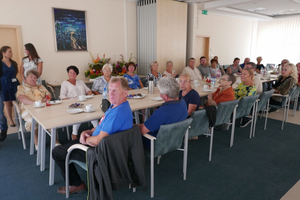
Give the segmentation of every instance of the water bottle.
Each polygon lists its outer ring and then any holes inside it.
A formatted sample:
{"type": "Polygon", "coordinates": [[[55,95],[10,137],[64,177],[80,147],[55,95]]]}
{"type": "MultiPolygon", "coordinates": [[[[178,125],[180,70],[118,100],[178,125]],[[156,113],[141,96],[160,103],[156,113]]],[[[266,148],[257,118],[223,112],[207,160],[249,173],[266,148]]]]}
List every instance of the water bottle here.
{"type": "Polygon", "coordinates": [[[105,83],[103,90],[103,99],[107,99],[108,97],[107,88],[107,84],[105,83]]]}
{"type": "Polygon", "coordinates": [[[148,92],[149,94],[153,94],[154,92],[154,82],[152,77],[150,77],[148,81],[148,92]]]}
{"type": "Polygon", "coordinates": [[[216,81],[216,78],[213,76],[212,75],[211,82],[211,88],[214,89],[216,81]]]}

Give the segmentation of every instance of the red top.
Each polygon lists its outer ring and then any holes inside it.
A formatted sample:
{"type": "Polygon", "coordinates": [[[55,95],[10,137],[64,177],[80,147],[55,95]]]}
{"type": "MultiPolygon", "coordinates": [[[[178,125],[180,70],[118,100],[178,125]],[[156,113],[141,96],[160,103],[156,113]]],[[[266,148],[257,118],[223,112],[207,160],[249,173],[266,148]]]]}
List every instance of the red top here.
{"type": "Polygon", "coordinates": [[[300,82],[300,74],[298,72],[298,82],[300,82]]]}
{"type": "Polygon", "coordinates": [[[217,90],[212,94],[212,98],[217,104],[217,106],[220,102],[224,102],[231,101],[235,99],[235,95],[232,87],[228,88],[220,93],[219,94],[220,90],[220,87],[222,86],[219,86],[217,90]]]}

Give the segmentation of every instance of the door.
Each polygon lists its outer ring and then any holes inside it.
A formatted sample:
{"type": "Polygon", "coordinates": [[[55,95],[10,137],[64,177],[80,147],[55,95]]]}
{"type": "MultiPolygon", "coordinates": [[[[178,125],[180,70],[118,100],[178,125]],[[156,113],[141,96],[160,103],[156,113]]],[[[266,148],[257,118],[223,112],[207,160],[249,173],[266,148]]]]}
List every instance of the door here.
{"type": "Polygon", "coordinates": [[[207,65],[210,65],[209,48],[209,42],[210,38],[208,37],[197,36],[196,39],[196,59],[195,57],[196,61],[196,66],[199,66],[200,64],[200,57],[205,56],[207,59],[207,65]]]}
{"type": "MultiPolygon", "coordinates": [[[[21,60],[24,56],[23,48],[23,44],[21,36],[21,27],[19,26],[4,25],[0,25],[0,48],[3,46],[10,46],[12,49],[13,54],[13,58],[12,59],[18,63],[19,72],[20,72],[20,68],[21,60]]],[[[18,73],[17,77],[20,83],[21,83],[21,80],[20,73],[18,73]]]]}

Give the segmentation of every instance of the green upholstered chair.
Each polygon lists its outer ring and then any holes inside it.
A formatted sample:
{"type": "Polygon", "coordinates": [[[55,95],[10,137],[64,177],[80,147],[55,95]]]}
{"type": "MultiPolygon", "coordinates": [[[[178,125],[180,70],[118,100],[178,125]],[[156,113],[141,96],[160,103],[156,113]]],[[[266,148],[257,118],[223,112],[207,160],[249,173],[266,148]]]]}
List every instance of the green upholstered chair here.
{"type": "Polygon", "coordinates": [[[269,101],[271,96],[273,95],[274,91],[275,90],[268,90],[270,91],[266,91],[261,94],[258,100],[255,113],[254,123],[252,136],[254,137],[255,136],[255,132],[256,124],[259,111],[260,112],[262,113],[261,115],[262,117],[264,113],[265,115],[265,121],[264,130],[266,130],[267,121],[268,113],[269,101]]]}
{"type": "Polygon", "coordinates": [[[203,109],[203,110],[194,111],[191,116],[191,117],[193,120],[190,126],[192,127],[189,130],[189,138],[193,138],[193,137],[201,135],[205,135],[210,137],[210,142],[209,157],[209,161],[211,161],[212,153],[213,139],[213,135],[209,129],[209,120],[206,114],[206,110],[203,109]]]}
{"type": "Polygon", "coordinates": [[[177,150],[183,150],[184,152],[183,163],[183,179],[186,180],[187,161],[188,141],[188,137],[189,127],[192,122],[193,118],[189,118],[182,121],[175,123],[171,124],[161,125],[157,135],[157,137],[152,136],[148,134],[144,134],[143,136],[148,139],[150,140],[151,162],[151,167],[150,171],[151,177],[151,198],[154,197],[154,158],[158,157],[158,165],[159,163],[159,156],[161,156],[167,153],[177,150]],[[184,149],[181,149],[181,148],[183,140],[184,138],[184,149]]]}

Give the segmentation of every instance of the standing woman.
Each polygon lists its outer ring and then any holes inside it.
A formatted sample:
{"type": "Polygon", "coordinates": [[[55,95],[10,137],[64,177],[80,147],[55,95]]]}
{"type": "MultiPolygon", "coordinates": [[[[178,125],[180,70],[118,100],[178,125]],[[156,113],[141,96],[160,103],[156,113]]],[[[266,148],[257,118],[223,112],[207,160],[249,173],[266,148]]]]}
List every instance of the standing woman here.
{"type": "Polygon", "coordinates": [[[28,70],[33,69],[38,71],[40,76],[37,81],[37,84],[41,85],[42,83],[41,78],[43,66],[43,62],[41,58],[39,56],[33,44],[29,43],[28,43],[24,45],[25,47],[25,52],[27,56],[22,59],[22,62],[20,68],[20,73],[22,80],[23,84],[27,83],[26,82],[26,74],[28,70]]]}
{"type": "Polygon", "coordinates": [[[15,95],[17,91],[17,86],[19,85],[19,81],[16,77],[18,70],[17,63],[11,59],[13,55],[12,50],[9,46],[3,46],[0,50],[1,54],[1,58],[2,64],[3,75],[1,78],[1,83],[2,97],[4,104],[4,109],[10,125],[11,127],[15,127],[16,126],[12,118],[12,101],[15,101],[16,99],[15,95]]]}

